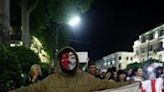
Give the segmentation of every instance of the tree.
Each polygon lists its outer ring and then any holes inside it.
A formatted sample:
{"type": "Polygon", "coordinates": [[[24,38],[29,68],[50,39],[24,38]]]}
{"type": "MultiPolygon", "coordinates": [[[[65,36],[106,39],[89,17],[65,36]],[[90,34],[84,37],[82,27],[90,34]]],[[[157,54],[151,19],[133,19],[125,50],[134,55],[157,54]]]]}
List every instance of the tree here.
{"type": "Polygon", "coordinates": [[[127,64],[127,69],[133,69],[139,67],[143,68],[146,67],[146,68],[153,63],[162,63],[164,67],[164,62],[159,61],[161,60],[153,59],[149,59],[140,63],[134,62],[136,63],[132,63],[128,65],[127,64]]]}
{"type": "MultiPolygon", "coordinates": [[[[42,30],[46,31],[49,29],[52,33],[52,29],[54,31],[54,35],[52,36],[55,36],[56,28],[58,24],[62,23],[66,23],[68,20],[70,16],[72,16],[73,13],[82,13],[86,12],[89,8],[90,5],[93,0],[17,0],[17,4],[19,4],[21,9],[21,24],[20,29],[21,27],[22,33],[22,37],[23,43],[25,47],[30,47],[30,32],[36,31],[42,31],[42,30]]],[[[17,29],[19,29],[20,28],[14,27],[12,28],[17,29]]],[[[56,37],[52,37],[53,39],[51,40],[55,41],[54,38],[56,37]]],[[[16,11],[17,11],[17,9],[13,10],[16,11]]],[[[50,32],[49,36],[51,34],[50,32]]],[[[20,20],[18,17],[19,20],[18,21],[20,20]]],[[[35,32],[37,33],[39,32],[35,32]]],[[[51,38],[50,36],[49,38],[51,38]]]]}
{"type": "MultiPolygon", "coordinates": [[[[56,29],[59,25],[67,22],[70,16],[74,13],[76,14],[76,13],[80,14],[85,12],[89,9],[90,3],[91,5],[92,0],[38,0],[18,0],[16,1],[18,2],[13,4],[18,4],[19,2],[19,8],[21,8],[20,12],[16,12],[18,11],[18,10],[15,6],[13,10],[14,14],[15,12],[19,13],[14,15],[16,15],[16,17],[21,17],[21,19],[20,18],[15,18],[15,16],[13,21],[12,19],[13,28],[19,31],[21,27],[22,33],[22,39],[25,46],[25,47],[29,47],[30,45],[30,35],[33,35],[37,37],[41,41],[43,46],[46,51],[48,51],[51,58],[54,58],[55,50],[56,33],[56,29]],[[20,23],[14,21],[18,21],[21,20],[21,24],[20,23]],[[21,16],[19,16],[20,14],[21,12],[21,16]],[[18,25],[14,25],[17,23],[18,25]]],[[[61,48],[67,45],[68,45],[68,37],[70,33],[68,30],[71,30],[67,27],[65,26],[61,28],[59,34],[60,36],[59,41],[61,41],[59,45],[59,48],[61,48]]]]}
{"type": "Polygon", "coordinates": [[[7,92],[7,90],[10,90],[14,88],[17,88],[23,85],[24,84],[25,76],[27,76],[28,73],[32,64],[40,64],[40,60],[37,55],[37,54],[32,51],[31,50],[24,47],[11,47],[4,45],[0,45],[0,92],[7,92]]]}
{"type": "Polygon", "coordinates": [[[11,30],[10,27],[10,0],[0,0],[0,43],[1,43],[9,44],[10,39],[9,32],[11,30]]]}
{"type": "MultiPolygon", "coordinates": [[[[35,35],[42,40],[43,44],[50,53],[54,56],[55,47],[56,35],[56,30],[59,25],[60,27],[60,24],[65,24],[68,22],[69,18],[75,14],[79,14],[79,15],[87,11],[88,11],[90,5],[93,0],[40,0],[40,1],[37,8],[33,11],[36,11],[32,13],[31,20],[31,27],[33,35],[35,35]]],[[[61,28],[59,34],[60,36],[59,41],[61,41],[63,42],[60,42],[59,47],[60,48],[64,47],[64,46],[68,45],[68,37],[70,33],[70,29],[66,26],[65,26],[61,28]]]]}
{"type": "Polygon", "coordinates": [[[22,35],[23,45],[28,48],[30,47],[30,25],[29,21],[31,12],[35,9],[39,2],[39,0],[22,0],[20,1],[21,9],[21,21],[22,31],[22,35]]]}

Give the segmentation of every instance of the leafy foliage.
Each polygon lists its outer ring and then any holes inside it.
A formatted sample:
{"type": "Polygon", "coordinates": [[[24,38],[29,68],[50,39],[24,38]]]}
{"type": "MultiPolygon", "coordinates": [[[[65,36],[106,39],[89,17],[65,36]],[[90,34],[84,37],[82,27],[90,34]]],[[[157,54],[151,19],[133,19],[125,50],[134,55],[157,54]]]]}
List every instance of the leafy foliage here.
{"type": "Polygon", "coordinates": [[[40,66],[41,66],[42,74],[42,78],[45,78],[49,73],[48,68],[49,70],[49,64],[47,63],[41,63],[40,66]]]}
{"type": "MultiPolygon", "coordinates": [[[[56,45],[55,47],[56,39],[56,28],[63,24],[66,24],[69,18],[73,16],[75,14],[80,14],[86,12],[89,8],[93,0],[39,0],[39,2],[37,6],[34,10],[30,15],[30,31],[32,35],[30,36],[36,36],[41,42],[45,51],[49,53],[47,54],[53,59],[55,55],[55,51],[56,45]]],[[[20,31],[21,25],[20,17],[21,19],[20,13],[21,15],[21,9],[20,5],[22,0],[17,0],[14,2],[15,1],[11,1],[12,3],[11,2],[12,7],[11,14],[12,15],[11,20],[12,27],[14,28],[14,31],[20,31]]],[[[70,33],[71,30],[68,27],[64,26],[60,29],[59,36],[59,43],[58,45],[59,49],[69,44],[68,37],[70,33]]],[[[28,7],[33,4],[36,0],[28,0],[28,7]]],[[[18,53],[14,53],[12,54],[16,54],[18,53]]],[[[22,59],[20,60],[23,60],[23,56],[22,59]]],[[[23,71],[26,70],[25,68],[23,71]]],[[[24,62],[26,62],[25,60],[24,62]]]]}
{"type": "Polygon", "coordinates": [[[153,59],[149,59],[149,60],[138,63],[137,62],[127,65],[127,69],[134,69],[138,67],[139,67],[143,68],[144,66],[149,65],[155,62],[159,63],[163,63],[163,67],[164,66],[164,62],[158,61],[160,60],[153,59]]]}
{"type": "Polygon", "coordinates": [[[23,83],[25,79],[24,78],[25,75],[26,77],[32,64],[39,64],[40,62],[40,60],[36,54],[32,51],[26,48],[22,47],[11,47],[4,45],[0,45],[0,92],[6,92],[8,90],[22,86],[25,83],[23,83]],[[23,74],[24,76],[21,75],[23,74]]]}
{"type": "MultiPolygon", "coordinates": [[[[41,40],[42,43],[44,48],[53,59],[54,57],[55,47],[56,35],[57,27],[61,26],[62,25],[67,23],[69,18],[73,16],[75,14],[80,14],[85,12],[89,9],[90,5],[91,4],[93,0],[40,0],[40,1],[37,7],[32,14],[30,20],[31,31],[33,35],[34,35],[41,40]]],[[[71,30],[66,26],[64,26],[59,33],[59,46],[57,47],[61,48],[67,45],[68,45],[69,41],[68,42],[68,37],[71,30]]]]}

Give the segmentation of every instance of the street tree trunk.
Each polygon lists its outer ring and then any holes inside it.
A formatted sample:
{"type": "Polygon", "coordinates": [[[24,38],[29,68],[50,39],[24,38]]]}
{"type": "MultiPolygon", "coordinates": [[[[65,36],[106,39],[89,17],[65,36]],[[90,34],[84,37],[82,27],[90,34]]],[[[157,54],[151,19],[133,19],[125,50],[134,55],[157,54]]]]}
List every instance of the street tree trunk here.
{"type": "Polygon", "coordinates": [[[10,24],[10,0],[0,0],[0,43],[9,44],[10,40],[10,36],[9,33],[11,29],[10,24]]]}
{"type": "Polygon", "coordinates": [[[21,23],[22,27],[21,25],[22,29],[22,37],[23,45],[26,47],[30,47],[30,37],[29,24],[29,16],[27,8],[27,0],[22,0],[21,7],[21,23]]]}
{"type": "Polygon", "coordinates": [[[29,7],[28,2],[28,0],[21,0],[21,23],[22,27],[21,25],[22,29],[22,37],[23,45],[28,48],[29,48],[31,44],[29,43],[31,43],[30,34],[30,26],[29,21],[31,12],[35,9],[39,1],[39,0],[36,1],[33,5],[29,7]]]}

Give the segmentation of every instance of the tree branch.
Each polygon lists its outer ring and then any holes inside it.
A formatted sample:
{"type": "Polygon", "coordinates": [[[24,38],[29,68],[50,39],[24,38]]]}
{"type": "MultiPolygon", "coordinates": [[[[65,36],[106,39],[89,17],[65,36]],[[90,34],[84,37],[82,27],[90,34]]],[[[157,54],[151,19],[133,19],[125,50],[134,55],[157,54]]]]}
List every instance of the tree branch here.
{"type": "Polygon", "coordinates": [[[28,14],[30,14],[37,6],[39,2],[39,0],[37,0],[28,10],[28,14]]]}

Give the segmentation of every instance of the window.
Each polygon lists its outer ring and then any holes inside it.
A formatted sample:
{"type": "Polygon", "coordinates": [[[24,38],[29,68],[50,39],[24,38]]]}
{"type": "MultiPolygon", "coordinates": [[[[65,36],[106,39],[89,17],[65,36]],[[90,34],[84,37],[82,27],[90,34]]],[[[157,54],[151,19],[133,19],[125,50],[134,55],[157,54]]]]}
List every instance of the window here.
{"type": "Polygon", "coordinates": [[[133,60],[132,56],[131,58],[131,62],[133,60]]]}
{"type": "Polygon", "coordinates": [[[149,51],[152,51],[153,50],[153,46],[151,44],[149,47],[149,51]]]}
{"type": "Polygon", "coordinates": [[[162,61],[162,55],[159,55],[159,60],[162,61]]]}
{"type": "Polygon", "coordinates": [[[141,53],[145,53],[145,48],[141,48],[141,53]]]}
{"type": "Polygon", "coordinates": [[[163,49],[163,42],[159,42],[161,43],[157,43],[155,46],[155,50],[158,51],[162,51],[163,49]]]}
{"type": "Polygon", "coordinates": [[[159,36],[163,36],[164,34],[164,30],[160,30],[159,32],[159,36]]]}
{"type": "Polygon", "coordinates": [[[145,36],[142,36],[141,38],[141,42],[144,43],[146,40],[145,36]]]}
{"type": "Polygon", "coordinates": [[[126,60],[129,60],[129,57],[126,57],[126,60]]]}
{"type": "Polygon", "coordinates": [[[145,61],[144,57],[142,60],[145,61]]]}
{"type": "Polygon", "coordinates": [[[148,40],[152,40],[154,37],[154,33],[150,33],[148,36],[148,40]]]}
{"type": "Polygon", "coordinates": [[[153,44],[153,51],[157,51],[157,50],[159,46],[158,45],[160,44],[157,43],[155,44],[153,44]]]}
{"type": "Polygon", "coordinates": [[[137,49],[136,51],[136,55],[139,55],[139,53],[137,49]]]}
{"type": "Polygon", "coordinates": [[[119,56],[119,60],[121,60],[121,56],[119,56]]]}
{"type": "Polygon", "coordinates": [[[154,38],[158,38],[159,37],[158,34],[159,36],[158,32],[155,32],[154,34],[154,38]]]}
{"type": "Polygon", "coordinates": [[[159,45],[159,51],[162,51],[163,49],[163,42],[160,42],[159,45]]]}

